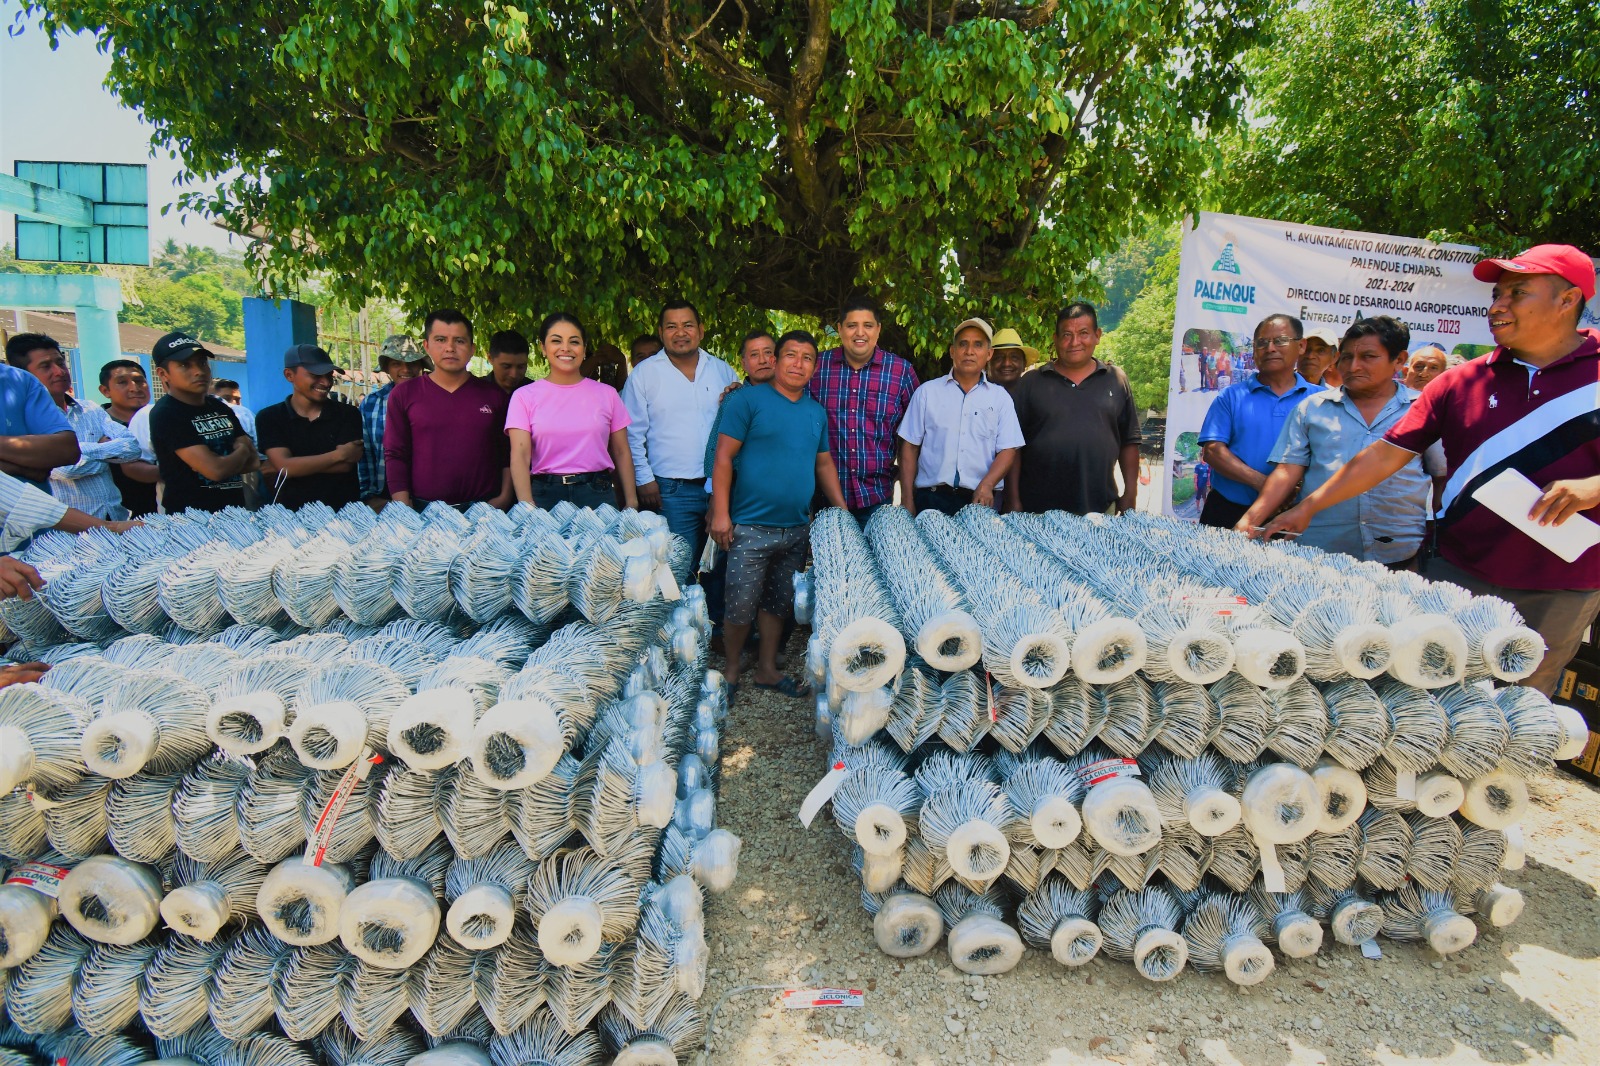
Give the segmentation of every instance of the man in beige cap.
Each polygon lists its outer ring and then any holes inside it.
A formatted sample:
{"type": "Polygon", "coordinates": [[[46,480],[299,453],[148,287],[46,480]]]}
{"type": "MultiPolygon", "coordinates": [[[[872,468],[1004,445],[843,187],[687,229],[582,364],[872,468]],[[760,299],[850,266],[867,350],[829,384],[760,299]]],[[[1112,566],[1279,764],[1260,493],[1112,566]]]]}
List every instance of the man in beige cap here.
{"type": "Polygon", "coordinates": [[[1009,392],[991,382],[984,372],[991,359],[992,329],[984,319],[970,318],[956,326],[949,349],[952,372],[920,385],[913,394],[900,428],[899,476],[902,504],[913,513],[930,508],[950,515],[969,503],[996,508],[997,488],[1010,469],[1023,439],[1009,392]]]}
{"type": "Polygon", "coordinates": [[[414,377],[428,369],[427,356],[409,336],[390,335],[382,343],[379,355],[379,368],[391,380],[364,398],[360,405],[362,424],[363,450],[357,466],[362,501],[379,510],[389,499],[385,477],[383,446],[389,396],[397,383],[414,377]]]}
{"type": "Polygon", "coordinates": [[[1339,338],[1331,328],[1324,326],[1319,326],[1307,330],[1304,337],[1304,345],[1296,370],[1308,383],[1337,387],[1341,382],[1337,366],[1339,351],[1339,338]]]}
{"type": "Polygon", "coordinates": [[[1018,331],[1010,328],[995,330],[991,347],[992,353],[987,372],[988,381],[1011,392],[1022,377],[1027,368],[1039,362],[1041,357],[1037,349],[1023,344],[1018,331]]]}

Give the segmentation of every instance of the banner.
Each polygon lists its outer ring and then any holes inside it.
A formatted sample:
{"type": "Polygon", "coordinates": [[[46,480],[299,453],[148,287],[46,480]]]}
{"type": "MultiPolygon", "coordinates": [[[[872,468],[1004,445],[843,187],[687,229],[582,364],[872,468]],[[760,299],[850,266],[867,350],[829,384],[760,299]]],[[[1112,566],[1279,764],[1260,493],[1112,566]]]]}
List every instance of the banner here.
{"type": "MultiPolygon", "coordinates": [[[[1198,436],[1208,409],[1221,390],[1254,372],[1253,338],[1256,325],[1269,314],[1285,312],[1299,318],[1307,330],[1326,325],[1339,337],[1353,321],[1387,313],[1410,327],[1412,352],[1430,343],[1468,359],[1493,349],[1487,318],[1492,286],[1474,279],[1470,271],[1481,255],[1475,247],[1203,212],[1194,227],[1184,226],[1171,362],[1165,445],[1168,490],[1163,512],[1190,520],[1197,519],[1210,483],[1209,468],[1200,461],[1198,436]]],[[[1586,311],[1584,326],[1600,325],[1599,300],[1586,311]]]]}

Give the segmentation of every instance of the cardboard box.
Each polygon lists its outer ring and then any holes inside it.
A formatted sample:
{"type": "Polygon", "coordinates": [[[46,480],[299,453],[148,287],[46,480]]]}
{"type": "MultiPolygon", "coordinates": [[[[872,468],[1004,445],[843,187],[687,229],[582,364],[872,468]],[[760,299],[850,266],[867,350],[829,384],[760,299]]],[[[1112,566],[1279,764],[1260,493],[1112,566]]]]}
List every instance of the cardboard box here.
{"type": "Polygon", "coordinates": [[[1590,738],[1584,752],[1571,761],[1557,764],[1562,768],[1588,780],[1600,783],[1600,666],[1575,659],[1562,673],[1552,700],[1570,706],[1580,711],[1590,728],[1590,738]]]}

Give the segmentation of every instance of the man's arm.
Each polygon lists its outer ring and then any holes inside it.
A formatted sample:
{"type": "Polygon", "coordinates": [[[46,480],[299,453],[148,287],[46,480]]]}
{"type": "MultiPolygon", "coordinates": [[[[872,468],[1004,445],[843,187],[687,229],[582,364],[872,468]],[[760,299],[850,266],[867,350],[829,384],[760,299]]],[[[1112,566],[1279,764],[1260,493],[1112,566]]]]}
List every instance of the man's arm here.
{"type": "Polygon", "coordinates": [[[1265,485],[1266,476],[1248,465],[1236,456],[1226,444],[1219,440],[1202,443],[1201,457],[1212,469],[1214,475],[1220,475],[1247,485],[1258,491],[1265,485]]]}
{"type": "Polygon", "coordinates": [[[654,472],[649,463],[646,444],[650,417],[649,405],[636,375],[630,374],[621,393],[621,397],[630,417],[630,423],[626,428],[634,469],[639,506],[646,509],[660,510],[661,505],[660,491],[654,472]]]}
{"type": "Polygon", "coordinates": [[[411,458],[412,440],[407,406],[404,402],[396,403],[400,389],[390,393],[384,434],[383,449],[385,464],[385,476],[391,498],[408,506],[412,505],[411,484],[411,458]]]}
{"type": "Polygon", "coordinates": [[[916,512],[915,501],[915,481],[918,470],[921,445],[902,438],[900,442],[898,479],[901,491],[901,503],[913,516],[916,512]]]}
{"type": "Polygon", "coordinates": [[[1381,440],[1368,445],[1318,489],[1268,524],[1265,530],[1259,533],[1251,531],[1250,536],[1268,539],[1281,533],[1303,533],[1314,516],[1327,508],[1370,490],[1400,470],[1414,457],[1415,453],[1381,440]]]}
{"type": "Polygon", "coordinates": [[[242,433],[236,437],[233,450],[226,455],[220,456],[203,444],[192,445],[176,450],[175,455],[194,471],[213,482],[225,481],[257,467],[260,463],[249,438],[242,433]]]}
{"type": "Polygon", "coordinates": [[[830,505],[839,508],[847,507],[838,476],[836,465],[829,452],[819,452],[816,457],[815,470],[816,479],[830,505]]]}
{"type": "Polygon", "coordinates": [[[361,457],[363,446],[359,440],[339,445],[331,451],[312,456],[294,457],[288,448],[275,446],[267,448],[263,468],[263,477],[273,478],[279,470],[284,471],[289,478],[306,477],[322,473],[339,472],[348,472],[361,457]]]}
{"type": "Polygon", "coordinates": [[[159,479],[159,468],[153,463],[147,462],[142,459],[136,459],[119,464],[123,474],[134,481],[146,484],[155,484],[159,479]]]}
{"type": "Polygon", "coordinates": [[[1572,479],[1554,482],[1547,485],[1529,513],[1529,518],[1541,525],[1559,525],[1578,512],[1600,505],[1600,476],[1583,479],[1572,479]]]}
{"type": "Polygon", "coordinates": [[[64,432],[17,436],[0,436],[0,471],[33,480],[46,480],[52,470],[58,467],[69,467],[78,462],[81,455],[79,441],[70,429],[64,432]]]}
{"type": "Polygon", "coordinates": [[[71,480],[104,472],[108,463],[122,463],[139,460],[140,444],[128,429],[101,412],[96,417],[97,408],[93,408],[90,415],[101,439],[94,441],[80,441],[80,460],[69,466],[56,468],[51,476],[71,480]]]}
{"type": "Polygon", "coordinates": [[[1119,463],[1124,489],[1116,504],[1117,513],[1121,515],[1136,508],[1138,487],[1140,443],[1134,442],[1123,445],[1119,455],[1119,463]]]}
{"type": "Polygon", "coordinates": [[[1286,461],[1278,464],[1266,478],[1257,498],[1234,527],[1237,531],[1250,535],[1263,527],[1267,519],[1288,501],[1308,468],[1302,465],[1286,461]]]}
{"type": "Polygon", "coordinates": [[[731,517],[731,493],[734,477],[734,459],[742,448],[743,441],[725,434],[719,435],[712,475],[712,494],[708,534],[724,551],[731,547],[733,528],[731,517]]]}
{"type": "Polygon", "coordinates": [[[612,431],[608,439],[608,448],[616,470],[616,478],[623,495],[625,509],[638,510],[637,489],[634,474],[631,450],[625,428],[612,431]]]}
{"type": "Polygon", "coordinates": [[[498,509],[505,510],[516,502],[515,490],[513,485],[510,465],[501,468],[501,483],[499,493],[487,502],[498,509]]]}
{"type": "Polygon", "coordinates": [[[995,507],[995,488],[1007,475],[1014,465],[1019,448],[1000,448],[985,476],[974,490],[973,502],[982,506],[995,507]]]}

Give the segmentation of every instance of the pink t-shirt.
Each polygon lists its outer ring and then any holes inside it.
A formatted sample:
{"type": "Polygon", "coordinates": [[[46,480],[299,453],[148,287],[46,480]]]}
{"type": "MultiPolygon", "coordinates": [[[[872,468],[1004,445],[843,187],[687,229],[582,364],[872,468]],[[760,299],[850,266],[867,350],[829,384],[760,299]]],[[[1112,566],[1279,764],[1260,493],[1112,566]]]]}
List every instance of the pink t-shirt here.
{"type": "Polygon", "coordinates": [[[519,429],[530,433],[532,439],[531,474],[572,474],[614,470],[614,464],[608,449],[609,435],[630,425],[631,419],[615,388],[587,378],[571,385],[558,385],[542,378],[518,389],[511,397],[505,429],[519,429]]]}

